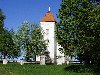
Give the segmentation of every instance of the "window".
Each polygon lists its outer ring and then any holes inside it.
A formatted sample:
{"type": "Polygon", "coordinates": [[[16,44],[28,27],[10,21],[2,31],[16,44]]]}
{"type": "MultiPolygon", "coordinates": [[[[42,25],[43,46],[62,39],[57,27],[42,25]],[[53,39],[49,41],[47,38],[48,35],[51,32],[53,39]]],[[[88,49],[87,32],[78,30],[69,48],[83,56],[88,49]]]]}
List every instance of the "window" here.
{"type": "Polygon", "coordinates": [[[45,40],[47,44],[49,43],[49,39],[47,39],[45,40]]]}
{"type": "Polygon", "coordinates": [[[49,29],[46,29],[46,35],[49,35],[49,29]]]}

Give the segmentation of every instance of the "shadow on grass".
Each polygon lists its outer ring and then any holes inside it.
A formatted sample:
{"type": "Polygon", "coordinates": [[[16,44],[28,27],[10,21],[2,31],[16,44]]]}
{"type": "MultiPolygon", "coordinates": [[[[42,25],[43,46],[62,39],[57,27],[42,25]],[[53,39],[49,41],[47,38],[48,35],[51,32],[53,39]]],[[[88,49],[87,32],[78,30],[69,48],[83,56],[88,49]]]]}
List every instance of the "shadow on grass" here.
{"type": "Polygon", "coordinates": [[[71,65],[67,67],[66,66],[65,70],[70,72],[83,73],[91,73],[95,75],[100,75],[100,66],[94,65],[71,65]]]}

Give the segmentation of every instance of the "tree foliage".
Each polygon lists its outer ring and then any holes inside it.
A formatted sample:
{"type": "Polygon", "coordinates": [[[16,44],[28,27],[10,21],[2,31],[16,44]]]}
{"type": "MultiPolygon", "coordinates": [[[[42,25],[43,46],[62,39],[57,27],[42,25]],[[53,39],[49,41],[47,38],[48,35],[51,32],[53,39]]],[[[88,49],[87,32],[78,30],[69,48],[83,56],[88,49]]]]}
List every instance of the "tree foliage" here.
{"type": "Polygon", "coordinates": [[[19,54],[19,47],[15,45],[17,44],[14,42],[16,40],[12,38],[14,37],[12,36],[14,36],[11,31],[9,31],[5,28],[4,27],[4,21],[5,17],[1,9],[0,10],[0,49],[1,57],[2,55],[4,59],[7,58],[13,58],[18,56],[19,54]]]}
{"type": "Polygon", "coordinates": [[[26,56],[26,60],[27,60],[32,57],[36,55],[40,55],[45,49],[46,51],[46,45],[44,40],[43,39],[43,34],[42,34],[40,26],[39,26],[35,24],[30,24],[30,23],[26,21],[24,22],[23,22],[21,26],[19,28],[16,33],[17,33],[18,38],[21,48],[21,49],[25,50],[26,54],[25,58],[26,56]]]}
{"type": "Polygon", "coordinates": [[[26,56],[31,57],[34,55],[39,55],[43,53],[46,49],[46,45],[44,40],[43,39],[43,34],[41,32],[41,27],[35,24],[33,25],[32,26],[31,37],[30,38],[26,44],[26,48],[27,52],[26,56]]]}
{"type": "Polygon", "coordinates": [[[12,58],[20,56],[21,54],[20,46],[19,41],[17,38],[18,38],[14,30],[12,29],[11,28],[10,33],[12,37],[13,43],[14,43],[13,48],[14,50],[12,54],[13,54],[12,57],[12,58]]]}
{"type": "Polygon", "coordinates": [[[30,23],[28,21],[24,21],[19,28],[16,33],[17,38],[21,46],[24,46],[25,45],[27,40],[29,39],[30,31],[30,23]]]}
{"type": "Polygon", "coordinates": [[[4,60],[6,58],[11,58],[19,56],[18,55],[18,47],[16,50],[16,46],[15,48],[16,44],[16,42],[15,44],[13,38],[12,40],[12,36],[10,32],[11,31],[6,30],[8,29],[3,29],[2,33],[0,33],[0,51],[3,56],[4,60]]]}
{"type": "Polygon", "coordinates": [[[76,52],[79,58],[79,60],[86,61],[84,62],[90,63],[88,62],[92,61],[92,63],[96,63],[100,61],[100,52],[99,48],[100,42],[99,37],[100,39],[100,6],[96,6],[91,2],[93,1],[85,0],[62,0],[61,6],[59,10],[58,17],[59,19],[60,17],[60,21],[57,23],[56,27],[57,26],[56,34],[57,34],[58,43],[61,44],[61,45],[64,49],[61,50],[66,54],[72,55],[71,54],[76,52]]]}
{"type": "Polygon", "coordinates": [[[4,21],[5,17],[1,9],[0,10],[0,34],[3,29],[4,23],[4,21]]]}

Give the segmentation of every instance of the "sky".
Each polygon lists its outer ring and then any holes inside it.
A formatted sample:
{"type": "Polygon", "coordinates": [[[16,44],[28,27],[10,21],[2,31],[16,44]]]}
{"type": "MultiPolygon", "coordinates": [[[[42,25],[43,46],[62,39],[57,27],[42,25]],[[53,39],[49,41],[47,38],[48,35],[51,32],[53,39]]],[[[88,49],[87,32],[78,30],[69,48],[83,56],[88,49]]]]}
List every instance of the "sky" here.
{"type": "Polygon", "coordinates": [[[42,17],[43,19],[43,17],[48,10],[49,6],[51,9],[51,11],[54,16],[56,19],[57,20],[58,20],[57,17],[58,9],[60,8],[61,0],[0,0],[0,8],[1,8],[3,12],[6,17],[5,22],[4,20],[5,25],[4,26],[10,30],[11,29],[17,30],[20,25],[25,21],[27,21],[31,23],[34,23],[39,24],[41,19],[42,17]]]}

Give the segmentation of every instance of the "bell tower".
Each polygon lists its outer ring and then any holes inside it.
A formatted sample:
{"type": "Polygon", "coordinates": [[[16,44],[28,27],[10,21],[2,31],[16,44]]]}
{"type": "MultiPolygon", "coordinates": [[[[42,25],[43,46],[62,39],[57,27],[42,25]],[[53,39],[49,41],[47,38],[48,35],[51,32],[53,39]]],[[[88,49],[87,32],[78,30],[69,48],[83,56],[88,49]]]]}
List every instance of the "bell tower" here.
{"type": "Polygon", "coordinates": [[[51,53],[49,54],[53,64],[56,60],[56,41],[55,37],[56,39],[55,34],[55,23],[56,21],[54,17],[51,12],[50,7],[49,8],[49,9],[47,13],[45,15],[41,20],[40,22],[40,26],[41,26],[44,32],[44,41],[45,39],[48,44],[47,48],[47,52],[48,51],[51,53]]]}

